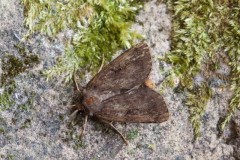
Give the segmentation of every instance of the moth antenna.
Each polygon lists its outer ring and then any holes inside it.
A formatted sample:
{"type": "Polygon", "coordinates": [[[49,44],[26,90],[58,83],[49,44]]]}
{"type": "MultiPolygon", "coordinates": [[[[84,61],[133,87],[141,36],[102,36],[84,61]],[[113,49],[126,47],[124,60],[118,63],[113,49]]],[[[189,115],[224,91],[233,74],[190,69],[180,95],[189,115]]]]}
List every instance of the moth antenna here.
{"type": "Polygon", "coordinates": [[[88,117],[88,115],[85,115],[84,120],[84,125],[83,123],[82,129],[80,134],[80,138],[81,140],[83,136],[86,129],[88,117]]]}
{"type": "Polygon", "coordinates": [[[76,81],[75,68],[74,70],[73,77],[72,77],[74,84],[74,89],[80,92],[79,86],[78,85],[76,81]]]}
{"type": "Polygon", "coordinates": [[[115,132],[119,134],[125,143],[127,145],[128,145],[128,141],[127,140],[123,135],[112,123],[113,122],[109,122],[105,120],[101,119],[100,118],[101,122],[108,124],[115,132]]]}
{"type": "Polygon", "coordinates": [[[76,70],[74,65],[74,70],[72,75],[72,79],[74,84],[74,89],[78,91],[78,92],[82,92],[84,88],[84,87],[78,85],[77,81],[76,80],[76,70]]]}
{"type": "Polygon", "coordinates": [[[103,53],[101,65],[98,71],[98,73],[102,70],[104,63],[104,55],[103,53]]]}

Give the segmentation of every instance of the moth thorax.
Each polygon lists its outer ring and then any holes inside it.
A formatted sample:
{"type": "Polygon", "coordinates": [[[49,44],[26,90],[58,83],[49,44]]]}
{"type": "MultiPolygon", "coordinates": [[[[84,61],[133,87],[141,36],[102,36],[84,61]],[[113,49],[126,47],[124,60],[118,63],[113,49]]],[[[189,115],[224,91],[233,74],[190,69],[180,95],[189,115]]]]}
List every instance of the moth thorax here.
{"type": "Polygon", "coordinates": [[[85,99],[86,106],[87,105],[89,106],[95,103],[93,102],[96,102],[97,98],[93,96],[91,96],[85,99]]]}
{"type": "Polygon", "coordinates": [[[85,98],[84,96],[83,103],[83,104],[89,112],[91,114],[99,110],[100,109],[99,107],[100,101],[98,97],[94,96],[86,96],[85,98]]]}

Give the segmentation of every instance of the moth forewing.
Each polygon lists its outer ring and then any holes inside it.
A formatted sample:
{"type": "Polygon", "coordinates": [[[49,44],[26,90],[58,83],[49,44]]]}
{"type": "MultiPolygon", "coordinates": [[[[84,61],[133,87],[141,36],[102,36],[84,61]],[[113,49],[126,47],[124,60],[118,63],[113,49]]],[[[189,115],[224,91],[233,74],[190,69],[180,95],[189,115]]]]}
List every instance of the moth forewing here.
{"type": "Polygon", "coordinates": [[[147,44],[143,43],[141,43],[132,48],[128,50],[127,50],[103,68],[87,85],[87,90],[93,90],[96,92],[109,92],[113,93],[117,92],[117,93],[122,90],[127,90],[132,88],[137,85],[142,84],[143,82],[148,76],[151,70],[152,64],[151,59],[151,55],[148,48],[147,44]]]}

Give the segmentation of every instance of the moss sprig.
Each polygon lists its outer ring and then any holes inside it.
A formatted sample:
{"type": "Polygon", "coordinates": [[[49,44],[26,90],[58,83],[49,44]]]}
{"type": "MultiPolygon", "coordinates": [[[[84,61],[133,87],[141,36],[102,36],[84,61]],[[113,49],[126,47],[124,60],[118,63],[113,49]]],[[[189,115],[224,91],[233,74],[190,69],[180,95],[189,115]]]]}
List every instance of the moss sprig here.
{"type": "Polygon", "coordinates": [[[128,1],[122,0],[77,0],[79,1],[72,0],[64,1],[48,0],[40,1],[22,0],[25,7],[25,23],[28,27],[31,33],[37,32],[38,31],[49,36],[53,36],[67,28],[73,30],[74,34],[73,38],[70,43],[66,44],[65,53],[59,60],[56,66],[46,72],[49,77],[52,77],[53,75],[66,74],[66,80],[69,80],[74,70],[86,69],[95,72],[104,63],[108,62],[116,51],[122,48],[128,48],[132,45],[133,41],[141,37],[139,34],[131,30],[131,25],[133,24],[137,11],[141,8],[141,4],[135,0],[128,1]]]}
{"type": "Polygon", "coordinates": [[[203,116],[204,116],[207,104],[212,97],[212,91],[210,87],[206,84],[201,84],[203,85],[195,87],[191,90],[188,90],[186,93],[187,97],[186,102],[186,104],[189,108],[190,118],[190,122],[191,122],[194,129],[195,137],[196,138],[200,137],[201,135],[201,123],[203,116]],[[196,98],[197,97],[199,98],[196,98]]]}
{"type": "Polygon", "coordinates": [[[228,112],[221,126],[222,130],[230,120],[240,105],[240,94],[239,90],[240,86],[240,49],[239,45],[240,37],[240,25],[239,21],[240,15],[239,1],[235,0],[231,1],[224,1],[210,0],[206,1],[202,0],[198,1],[182,0],[179,1],[167,0],[168,6],[173,15],[173,21],[172,48],[171,52],[166,57],[166,62],[173,64],[173,70],[171,73],[170,77],[177,76],[180,80],[180,84],[187,92],[187,106],[189,106],[190,116],[190,120],[194,129],[195,135],[197,138],[200,134],[201,118],[204,113],[205,106],[210,98],[209,89],[208,85],[200,85],[199,92],[195,92],[194,90],[198,85],[195,80],[197,75],[200,75],[203,79],[201,84],[209,84],[212,79],[217,77],[225,82],[227,87],[231,86],[233,93],[229,106],[228,112]],[[231,68],[231,71],[227,75],[216,73],[221,63],[231,68]]]}

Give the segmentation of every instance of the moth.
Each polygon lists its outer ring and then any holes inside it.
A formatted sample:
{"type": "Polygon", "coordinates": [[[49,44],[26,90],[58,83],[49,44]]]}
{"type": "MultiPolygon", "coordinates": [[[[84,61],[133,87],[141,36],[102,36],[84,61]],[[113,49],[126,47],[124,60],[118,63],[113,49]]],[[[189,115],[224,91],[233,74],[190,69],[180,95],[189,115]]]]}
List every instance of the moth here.
{"type": "Polygon", "coordinates": [[[88,116],[96,118],[100,121],[110,125],[121,137],[127,143],[126,138],[113,126],[112,122],[146,123],[160,123],[165,121],[169,118],[169,114],[166,103],[161,95],[149,87],[149,76],[152,66],[151,56],[148,45],[144,43],[141,43],[127,50],[107,65],[91,79],[85,88],[77,89],[83,94],[76,99],[78,103],[76,111],[82,111],[85,116],[85,123],[83,127],[81,135],[83,134],[86,124],[88,116]]]}

